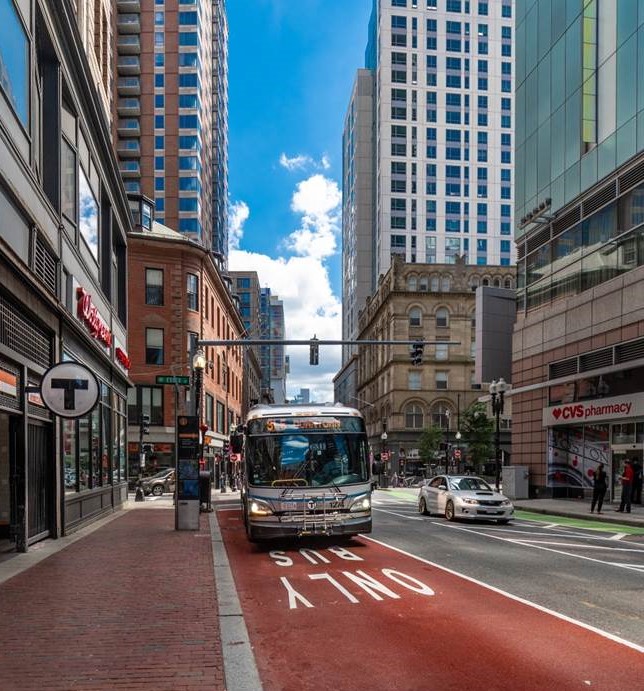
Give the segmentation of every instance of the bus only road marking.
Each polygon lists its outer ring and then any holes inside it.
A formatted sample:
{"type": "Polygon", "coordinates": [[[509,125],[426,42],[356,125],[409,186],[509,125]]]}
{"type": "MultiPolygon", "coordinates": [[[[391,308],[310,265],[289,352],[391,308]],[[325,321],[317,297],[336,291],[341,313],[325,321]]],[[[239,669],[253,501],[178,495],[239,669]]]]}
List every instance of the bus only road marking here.
{"type": "MultiPolygon", "coordinates": [[[[379,580],[362,570],[353,571],[341,571],[342,575],[352,583],[358,586],[368,595],[378,601],[382,601],[385,596],[391,599],[400,599],[400,595],[379,580]]],[[[434,590],[427,585],[414,577],[394,569],[384,568],[379,571],[387,579],[411,591],[424,596],[434,596],[434,590]]],[[[361,601],[343,585],[338,579],[327,572],[306,574],[310,581],[325,581],[339,592],[352,604],[357,604],[361,601]]],[[[306,608],[311,608],[315,606],[306,596],[297,590],[287,577],[281,576],[280,581],[288,593],[288,609],[298,609],[298,604],[306,608]]],[[[301,548],[298,553],[307,562],[314,565],[323,564],[330,564],[331,560],[322,551],[305,548],[301,548]]],[[[284,551],[272,550],[268,555],[274,565],[284,569],[295,566],[295,560],[284,551]]],[[[362,557],[345,548],[333,546],[324,550],[336,558],[346,561],[365,561],[362,557]]]]}
{"type": "MultiPolygon", "coordinates": [[[[358,570],[354,573],[347,571],[341,571],[342,575],[361,588],[375,600],[380,601],[384,599],[379,593],[393,599],[400,599],[400,595],[362,570],[358,570]]],[[[380,571],[385,577],[411,591],[424,596],[434,596],[434,592],[429,586],[413,577],[396,570],[385,568],[380,571]]],[[[315,607],[309,600],[296,590],[286,577],[281,576],[280,580],[286,589],[288,594],[289,609],[297,609],[299,601],[304,607],[311,608],[315,607]]],[[[361,602],[337,580],[329,574],[325,573],[308,574],[309,580],[321,581],[326,580],[341,593],[346,597],[349,602],[356,604],[361,602]]]]}

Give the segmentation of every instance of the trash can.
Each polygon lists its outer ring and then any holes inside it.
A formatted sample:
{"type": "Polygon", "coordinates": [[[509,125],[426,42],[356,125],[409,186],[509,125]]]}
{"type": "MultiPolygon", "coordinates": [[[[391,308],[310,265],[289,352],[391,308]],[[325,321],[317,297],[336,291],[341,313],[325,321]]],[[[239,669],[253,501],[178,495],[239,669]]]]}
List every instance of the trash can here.
{"type": "Polygon", "coordinates": [[[199,498],[201,511],[211,511],[211,471],[203,470],[199,472],[199,498]]]}

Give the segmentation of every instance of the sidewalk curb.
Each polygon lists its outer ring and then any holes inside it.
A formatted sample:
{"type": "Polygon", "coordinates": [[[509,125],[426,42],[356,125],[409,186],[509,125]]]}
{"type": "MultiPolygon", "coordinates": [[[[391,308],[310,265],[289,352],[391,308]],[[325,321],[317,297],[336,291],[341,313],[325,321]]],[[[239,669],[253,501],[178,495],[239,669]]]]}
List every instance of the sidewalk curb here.
{"type": "Polygon", "coordinates": [[[218,523],[217,512],[213,511],[209,516],[210,533],[211,535],[214,577],[217,595],[220,633],[224,666],[224,673],[227,691],[261,691],[262,686],[232,573],[218,523]]]}

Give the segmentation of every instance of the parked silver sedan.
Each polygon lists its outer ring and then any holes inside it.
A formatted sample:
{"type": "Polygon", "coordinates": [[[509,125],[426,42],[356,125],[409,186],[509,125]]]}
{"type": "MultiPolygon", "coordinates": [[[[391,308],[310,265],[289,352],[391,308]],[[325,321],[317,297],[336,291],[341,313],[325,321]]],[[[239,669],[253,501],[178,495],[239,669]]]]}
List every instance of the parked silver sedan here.
{"type": "Polygon", "coordinates": [[[501,524],[506,524],[513,518],[514,508],[511,501],[502,494],[497,492],[483,479],[475,476],[464,476],[440,475],[429,480],[420,489],[418,500],[418,509],[420,513],[425,515],[436,514],[444,515],[450,521],[458,518],[467,519],[474,519],[495,520],[501,524]]]}

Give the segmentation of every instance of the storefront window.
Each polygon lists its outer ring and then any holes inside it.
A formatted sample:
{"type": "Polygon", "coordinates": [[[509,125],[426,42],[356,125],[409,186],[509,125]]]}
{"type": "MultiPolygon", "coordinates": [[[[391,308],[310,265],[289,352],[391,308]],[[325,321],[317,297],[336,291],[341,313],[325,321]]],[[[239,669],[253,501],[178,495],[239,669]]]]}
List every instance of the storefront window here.
{"type": "Polygon", "coordinates": [[[100,433],[100,411],[98,407],[91,412],[91,454],[92,476],[92,487],[100,487],[102,483],[101,480],[101,456],[100,433]]]}
{"type": "Polygon", "coordinates": [[[612,430],[612,443],[616,445],[623,444],[635,444],[635,423],[618,423],[613,425],[612,430]]]}
{"type": "Polygon", "coordinates": [[[609,454],[609,426],[605,424],[581,425],[557,428],[550,428],[549,433],[548,458],[548,486],[553,488],[553,496],[571,496],[576,493],[591,488],[595,471],[600,461],[608,468],[609,454]]]}
{"type": "Polygon", "coordinates": [[[64,488],[66,494],[77,492],[77,478],[76,451],[76,424],[75,420],[64,419],[63,424],[63,429],[64,477],[64,488]]]}
{"type": "Polygon", "coordinates": [[[126,466],[127,462],[126,443],[125,399],[121,397],[118,398],[119,404],[118,408],[119,410],[119,456],[120,478],[121,482],[127,480],[126,466]]]}
{"type": "Polygon", "coordinates": [[[111,480],[110,455],[109,452],[110,426],[110,411],[109,407],[105,405],[101,405],[102,426],[101,443],[101,461],[102,483],[104,485],[110,484],[111,480]]]}
{"type": "Polygon", "coordinates": [[[90,465],[90,421],[90,416],[79,419],[78,423],[79,445],[79,491],[89,489],[90,465]]]}

